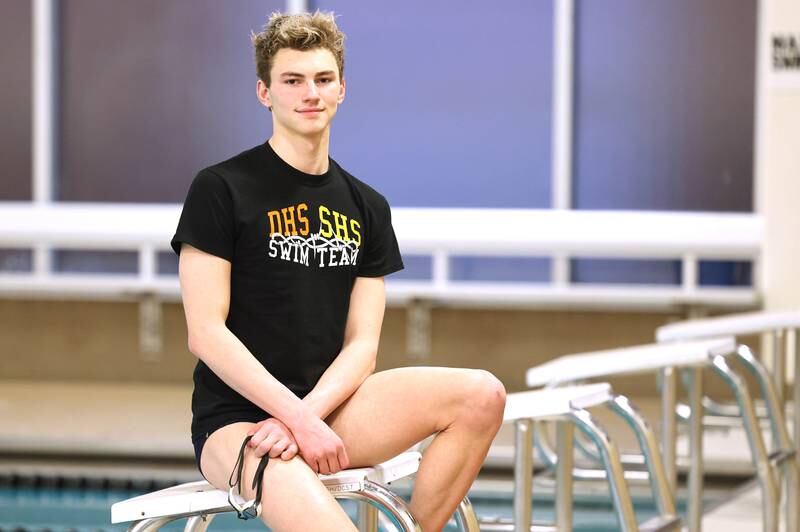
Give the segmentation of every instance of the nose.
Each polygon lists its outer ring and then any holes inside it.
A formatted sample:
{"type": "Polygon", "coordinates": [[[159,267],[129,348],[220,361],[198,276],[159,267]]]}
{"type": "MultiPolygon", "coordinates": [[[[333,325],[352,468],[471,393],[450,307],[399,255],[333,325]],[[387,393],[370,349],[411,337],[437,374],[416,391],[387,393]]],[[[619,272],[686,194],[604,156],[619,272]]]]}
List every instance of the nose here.
{"type": "Polygon", "coordinates": [[[306,89],[304,96],[304,100],[318,100],[319,98],[318,89],[316,85],[315,80],[309,80],[306,85],[306,89]]]}

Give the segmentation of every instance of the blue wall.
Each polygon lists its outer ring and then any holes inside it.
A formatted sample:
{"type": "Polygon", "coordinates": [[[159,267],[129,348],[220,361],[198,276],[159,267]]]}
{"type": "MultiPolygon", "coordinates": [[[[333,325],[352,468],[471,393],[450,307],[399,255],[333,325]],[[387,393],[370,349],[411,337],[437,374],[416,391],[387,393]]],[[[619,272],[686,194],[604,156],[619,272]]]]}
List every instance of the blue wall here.
{"type": "Polygon", "coordinates": [[[552,61],[552,3],[517,0],[497,4],[473,1],[454,2],[326,0],[315,2],[315,7],[340,13],[339,24],[348,36],[346,74],[348,95],[335,124],[332,139],[332,155],[356,175],[380,188],[395,206],[476,207],[550,207],[550,136],[552,61]]]}
{"type": "MultiPolygon", "coordinates": [[[[341,164],[385,194],[394,206],[542,208],[550,207],[553,23],[553,0],[359,2],[355,0],[317,0],[311,7],[335,11],[347,36],[347,97],[334,124],[332,154],[341,164]]],[[[752,210],[756,0],[576,0],[573,204],[578,209],[752,210]]],[[[60,4],[60,153],[58,199],[73,201],[179,202],[197,169],[264,141],[270,134],[270,115],[256,102],[254,66],[248,32],[260,29],[271,11],[284,8],[284,0],[238,0],[233,4],[209,0],[63,0],[60,4]]],[[[0,187],[0,199],[30,198],[30,27],[30,1],[13,0],[9,18],[0,22],[5,46],[0,57],[9,82],[3,89],[2,105],[12,118],[0,123],[8,175],[0,187]]],[[[575,282],[678,282],[677,262],[572,261],[575,282]]],[[[456,279],[548,279],[549,263],[545,260],[493,261],[458,258],[451,266],[456,279]]],[[[703,278],[712,283],[750,279],[749,266],[715,263],[700,267],[703,278]]],[[[409,275],[425,276],[430,264],[423,258],[409,275]]]]}

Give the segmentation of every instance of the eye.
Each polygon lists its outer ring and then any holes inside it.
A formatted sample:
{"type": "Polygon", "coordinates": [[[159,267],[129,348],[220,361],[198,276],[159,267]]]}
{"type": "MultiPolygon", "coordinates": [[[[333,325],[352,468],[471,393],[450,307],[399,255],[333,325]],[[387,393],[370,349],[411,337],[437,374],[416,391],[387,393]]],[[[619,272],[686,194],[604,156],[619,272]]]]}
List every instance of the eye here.
{"type": "Polygon", "coordinates": [[[299,82],[299,80],[295,78],[290,78],[285,80],[285,83],[289,85],[297,85],[299,82]]]}
{"type": "Polygon", "coordinates": [[[333,80],[333,78],[328,77],[318,78],[318,83],[324,84],[331,83],[333,80]]]}

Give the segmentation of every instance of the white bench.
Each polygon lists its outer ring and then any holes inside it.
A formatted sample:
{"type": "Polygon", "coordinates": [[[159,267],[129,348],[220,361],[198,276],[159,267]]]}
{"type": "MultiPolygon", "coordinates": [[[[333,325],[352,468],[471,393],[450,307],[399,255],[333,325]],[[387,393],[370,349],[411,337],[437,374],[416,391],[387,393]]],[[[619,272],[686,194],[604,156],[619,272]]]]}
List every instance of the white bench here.
{"type": "MultiPolygon", "coordinates": [[[[764,416],[769,418],[772,437],[772,449],[768,452],[763,442],[760,431],[754,435],[748,434],[751,444],[752,460],[758,474],[764,501],[763,524],[764,530],[773,531],[778,530],[781,493],[781,473],[786,477],[787,493],[786,530],[797,530],[800,525],[800,475],[797,449],[800,445],[800,352],[796,347],[797,331],[800,327],[800,311],[764,311],[737,314],[713,318],[684,321],[671,324],[659,328],[656,333],[657,340],[666,344],[693,339],[705,338],[722,334],[738,337],[755,334],[769,334],[772,341],[772,379],[749,347],[742,345],[737,348],[736,357],[757,380],[765,403],[764,416]],[[785,399],[783,394],[786,378],[787,357],[794,361],[794,377],[792,381],[794,440],[790,437],[785,420],[785,399]]],[[[704,398],[703,409],[721,415],[730,415],[738,410],[704,398]]]]}
{"type": "MultiPolygon", "coordinates": [[[[198,532],[206,530],[215,514],[235,511],[228,501],[228,492],[215,489],[206,480],[182,484],[115,503],[111,508],[112,524],[130,522],[129,532],[155,531],[165,524],[188,517],[185,532],[198,532]]],[[[385,487],[395,480],[412,475],[417,471],[421,456],[419,452],[407,452],[373,467],[345,470],[333,475],[321,475],[320,478],[334,497],[354,499],[362,502],[359,507],[359,530],[377,531],[377,511],[372,504],[376,504],[388,512],[401,525],[403,532],[420,531],[419,526],[403,500],[385,487]]],[[[463,529],[472,532],[478,532],[477,519],[467,498],[461,504],[457,515],[463,529]]]]}
{"type": "MultiPolygon", "coordinates": [[[[621,464],[617,447],[586,409],[594,406],[609,405],[631,423],[640,438],[643,451],[648,458],[653,490],[660,515],[646,526],[661,530],[679,528],[680,521],[675,514],[674,502],[668,486],[654,435],[624,397],[614,395],[608,383],[593,384],[513,393],[508,395],[504,415],[504,422],[515,423],[515,459],[514,530],[529,532],[531,526],[533,447],[533,421],[552,420],[557,424],[558,465],[556,475],[556,526],[558,530],[572,530],[572,474],[573,428],[577,427],[598,446],[605,468],[621,529],[627,531],[639,530],[621,464]]],[[[483,530],[493,530],[508,524],[495,520],[481,522],[483,530]]]]}
{"type": "MultiPolygon", "coordinates": [[[[744,385],[725,363],[724,356],[735,351],[735,340],[731,337],[667,344],[655,344],[569,355],[529,369],[526,373],[526,384],[531,387],[554,386],[590,379],[602,379],[622,375],[660,372],[663,377],[662,403],[663,423],[663,451],[668,489],[674,494],[676,485],[676,422],[675,417],[676,395],[676,368],[684,368],[690,375],[690,405],[699,407],[692,412],[699,412],[702,398],[702,369],[707,367],[714,368],[734,389],[741,401],[752,409],[752,405],[744,385]]],[[[699,530],[702,513],[703,473],[702,452],[702,416],[692,414],[690,421],[690,441],[691,459],[689,477],[689,493],[690,499],[688,525],[690,531],[699,530]]]]}

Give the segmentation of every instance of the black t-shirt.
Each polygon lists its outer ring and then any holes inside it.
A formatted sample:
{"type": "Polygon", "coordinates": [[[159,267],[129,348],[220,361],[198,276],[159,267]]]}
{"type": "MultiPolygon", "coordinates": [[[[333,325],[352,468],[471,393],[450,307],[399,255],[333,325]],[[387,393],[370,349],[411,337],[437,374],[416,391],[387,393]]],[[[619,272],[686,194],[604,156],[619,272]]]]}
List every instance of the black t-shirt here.
{"type": "MultiPolygon", "coordinates": [[[[199,172],[190,187],[171,247],[179,254],[182,242],[231,262],[230,306],[226,324],[270,373],[302,399],[310,391],[342,349],[351,290],[357,276],[378,278],[403,268],[386,198],[330,160],[329,171],[322,175],[305,174],[284,162],[267,142],[199,172]]],[[[220,421],[246,417],[261,411],[218,378],[202,361],[198,361],[194,374],[192,435],[200,435],[220,426],[220,421]]]]}

